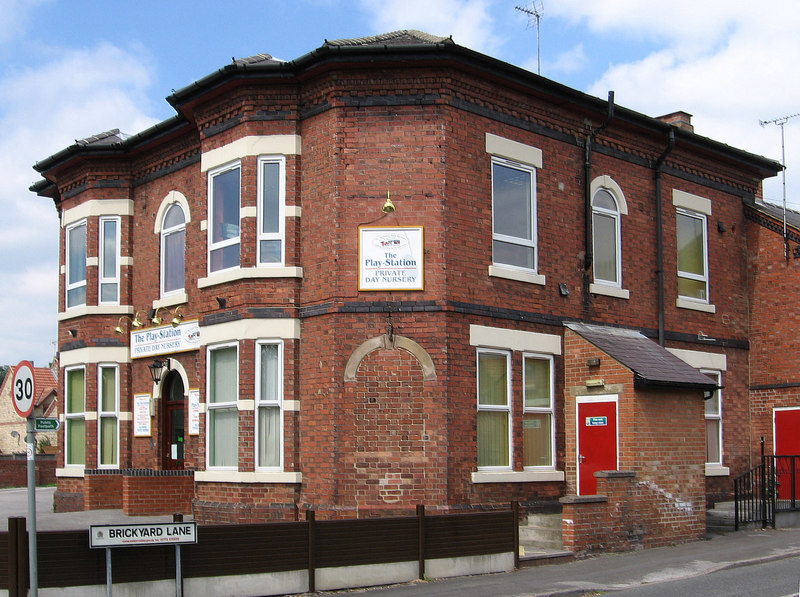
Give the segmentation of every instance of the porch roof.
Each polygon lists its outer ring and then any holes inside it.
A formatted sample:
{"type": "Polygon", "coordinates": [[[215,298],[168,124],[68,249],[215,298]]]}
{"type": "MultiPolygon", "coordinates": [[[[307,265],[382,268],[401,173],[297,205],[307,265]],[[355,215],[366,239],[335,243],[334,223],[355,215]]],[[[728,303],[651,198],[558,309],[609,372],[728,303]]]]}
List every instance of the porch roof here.
{"type": "Polygon", "coordinates": [[[634,330],[580,323],[564,323],[565,327],[573,331],[632,371],[634,375],[634,386],[638,388],[669,387],[712,391],[718,388],[717,384],[707,376],[702,373],[639,332],[634,330]]]}

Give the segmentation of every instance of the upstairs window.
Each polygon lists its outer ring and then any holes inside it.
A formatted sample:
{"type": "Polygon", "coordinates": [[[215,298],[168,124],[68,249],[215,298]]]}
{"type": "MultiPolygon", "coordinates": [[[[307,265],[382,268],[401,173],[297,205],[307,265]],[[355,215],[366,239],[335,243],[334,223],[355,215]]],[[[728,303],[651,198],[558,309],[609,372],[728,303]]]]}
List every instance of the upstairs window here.
{"type": "Polygon", "coordinates": [[[258,265],[283,265],[285,248],[284,244],[285,198],[285,157],[263,157],[259,159],[258,182],[258,265]]]}
{"type": "Polygon", "coordinates": [[[87,229],[86,220],[66,227],[66,307],[69,308],[86,304],[87,260],[87,229]]]}
{"type": "Polygon", "coordinates": [[[215,272],[240,266],[240,180],[241,168],[238,164],[222,168],[209,172],[209,272],[215,272]]]}
{"type": "Polygon", "coordinates": [[[120,290],[120,217],[100,217],[99,222],[99,304],[119,304],[120,290]]]}
{"type": "Polygon", "coordinates": [[[621,287],[621,240],[620,211],[614,196],[608,189],[601,188],[594,193],[592,200],[593,250],[594,283],[604,284],[616,287],[621,287]]]}
{"type": "Polygon", "coordinates": [[[186,230],[185,215],[183,209],[178,203],[174,203],[166,210],[161,231],[161,296],[183,291],[185,286],[185,250],[186,230]]]}
{"type": "Polygon", "coordinates": [[[680,297],[694,301],[707,303],[709,299],[708,290],[707,220],[706,215],[681,208],[677,208],[677,257],[678,293],[680,297]]]}
{"type": "Polygon", "coordinates": [[[492,161],[493,248],[493,264],[528,270],[536,271],[537,265],[535,179],[535,168],[493,156],[492,161]]]}

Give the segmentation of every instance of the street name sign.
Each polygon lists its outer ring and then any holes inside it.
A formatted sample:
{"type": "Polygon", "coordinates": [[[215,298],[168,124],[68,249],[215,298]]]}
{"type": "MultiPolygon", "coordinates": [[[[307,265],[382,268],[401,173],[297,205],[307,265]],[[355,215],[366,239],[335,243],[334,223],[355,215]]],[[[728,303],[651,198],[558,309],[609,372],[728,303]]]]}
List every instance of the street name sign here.
{"type": "Polygon", "coordinates": [[[174,522],[172,523],[126,524],[114,525],[91,525],[89,533],[90,548],[136,547],[134,546],[192,544],[197,543],[197,522],[174,522]]]}

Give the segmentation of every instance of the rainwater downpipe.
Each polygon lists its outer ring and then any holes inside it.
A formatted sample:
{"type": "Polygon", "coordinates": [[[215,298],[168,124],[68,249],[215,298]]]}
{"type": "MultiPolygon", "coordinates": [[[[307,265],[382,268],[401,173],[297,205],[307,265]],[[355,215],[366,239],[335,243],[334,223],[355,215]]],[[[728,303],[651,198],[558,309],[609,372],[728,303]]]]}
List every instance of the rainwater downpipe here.
{"type": "Polygon", "coordinates": [[[584,269],[584,305],[588,307],[589,301],[589,283],[593,261],[593,240],[592,221],[593,213],[592,209],[591,182],[592,167],[591,160],[592,145],[594,140],[604,129],[608,127],[614,117],[614,90],[608,92],[607,114],[603,123],[589,133],[586,139],[585,146],[584,168],[585,172],[584,196],[585,204],[585,246],[584,269]]]}
{"type": "Polygon", "coordinates": [[[665,304],[663,252],[664,252],[663,241],[662,168],[667,157],[674,147],[675,143],[674,129],[669,131],[668,145],[664,152],[660,155],[655,164],[655,194],[656,206],[657,260],[656,271],[657,275],[658,319],[658,341],[660,346],[665,347],[665,304]]]}

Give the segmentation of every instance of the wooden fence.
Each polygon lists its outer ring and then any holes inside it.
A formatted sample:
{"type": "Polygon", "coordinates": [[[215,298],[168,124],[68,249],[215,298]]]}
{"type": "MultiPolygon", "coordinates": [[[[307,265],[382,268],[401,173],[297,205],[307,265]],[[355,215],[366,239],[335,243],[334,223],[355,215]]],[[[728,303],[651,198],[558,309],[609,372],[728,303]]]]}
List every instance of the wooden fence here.
{"type": "MultiPolygon", "coordinates": [[[[246,525],[200,526],[197,531],[198,543],[181,547],[181,560],[185,595],[221,595],[227,592],[243,595],[274,595],[402,582],[421,578],[504,571],[518,567],[518,507],[513,503],[510,510],[459,514],[427,515],[420,505],[415,516],[345,520],[315,520],[314,512],[308,512],[305,521],[246,525]]],[[[68,587],[104,586],[106,582],[106,550],[89,548],[88,531],[38,531],[38,579],[41,595],[56,594],[68,587]]],[[[112,549],[114,595],[125,595],[127,585],[132,595],[146,587],[148,594],[175,594],[175,546],[159,545],[147,547],[129,547],[112,549]]],[[[8,533],[0,533],[0,590],[6,589],[10,597],[27,594],[27,541],[23,519],[11,519],[8,533]]]]}

